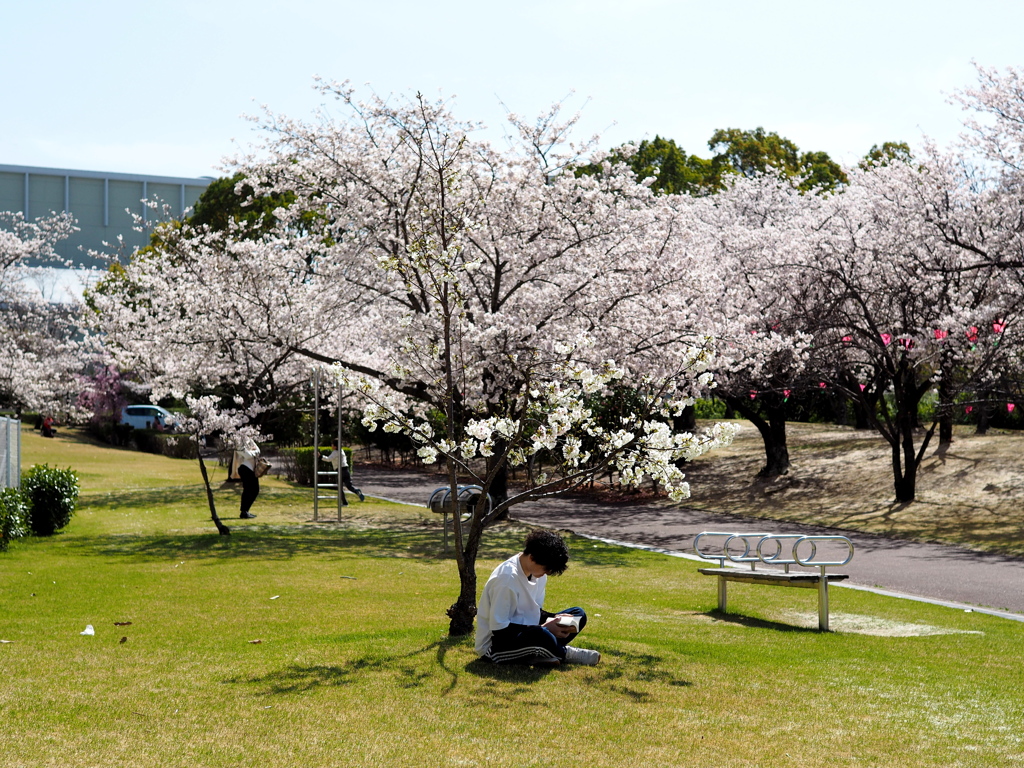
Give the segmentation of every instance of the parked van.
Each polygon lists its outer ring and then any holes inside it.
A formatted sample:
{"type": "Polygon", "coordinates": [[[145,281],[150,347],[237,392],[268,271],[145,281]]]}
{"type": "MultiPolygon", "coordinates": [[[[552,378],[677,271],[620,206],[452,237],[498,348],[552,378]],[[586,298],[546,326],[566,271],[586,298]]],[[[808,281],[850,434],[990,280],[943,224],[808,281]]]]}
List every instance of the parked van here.
{"type": "Polygon", "coordinates": [[[170,421],[172,414],[167,410],[157,405],[129,405],[124,408],[122,415],[121,423],[126,424],[138,429],[170,429],[170,421]]]}

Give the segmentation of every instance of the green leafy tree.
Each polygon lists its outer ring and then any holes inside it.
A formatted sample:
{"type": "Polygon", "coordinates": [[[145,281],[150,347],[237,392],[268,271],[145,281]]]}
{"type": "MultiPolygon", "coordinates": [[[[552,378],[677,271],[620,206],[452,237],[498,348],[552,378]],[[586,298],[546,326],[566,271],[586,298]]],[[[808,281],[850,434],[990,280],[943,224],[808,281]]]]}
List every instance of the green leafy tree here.
{"type": "Polygon", "coordinates": [[[803,191],[831,191],[849,182],[842,168],[823,151],[801,152],[794,142],[773,132],[766,132],[761,126],[752,130],[743,130],[735,128],[719,129],[714,132],[708,143],[711,150],[716,153],[711,162],[716,163],[724,170],[742,174],[749,177],[766,172],[769,168],[777,170],[785,178],[802,178],[799,188],[803,191]]]}
{"type": "MultiPolygon", "coordinates": [[[[672,140],[656,136],[652,141],[644,140],[637,145],[630,143],[612,151],[608,158],[609,163],[624,163],[632,169],[638,179],[642,180],[651,177],[656,180],[650,185],[654,191],[666,194],[683,194],[698,195],[718,192],[723,186],[721,165],[711,160],[688,154],[672,140]]],[[[603,163],[593,163],[577,168],[577,175],[595,175],[602,173],[603,163]]]]}
{"type": "Polygon", "coordinates": [[[238,173],[233,176],[220,178],[211,183],[204,191],[197,202],[188,223],[195,227],[206,225],[217,231],[227,231],[233,223],[238,224],[253,237],[269,232],[277,225],[277,218],[273,215],[276,209],[291,205],[295,198],[294,193],[255,195],[254,189],[246,182],[243,174],[238,173]]]}
{"type": "Polygon", "coordinates": [[[866,170],[872,167],[884,167],[894,161],[909,162],[913,161],[913,155],[909,145],[904,142],[885,142],[881,145],[874,145],[858,164],[861,168],[866,170]]]}

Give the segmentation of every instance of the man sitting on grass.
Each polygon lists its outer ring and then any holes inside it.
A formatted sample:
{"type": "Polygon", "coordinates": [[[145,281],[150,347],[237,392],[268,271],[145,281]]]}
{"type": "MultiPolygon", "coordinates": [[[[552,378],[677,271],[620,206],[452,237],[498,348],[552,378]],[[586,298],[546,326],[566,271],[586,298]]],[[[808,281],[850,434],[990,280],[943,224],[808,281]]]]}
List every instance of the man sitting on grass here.
{"type": "Polygon", "coordinates": [[[600,659],[600,652],[573,647],[568,644],[586,624],[586,614],[582,608],[576,607],[553,614],[543,610],[547,575],[560,575],[566,570],[569,555],[567,546],[561,536],[551,530],[534,530],[527,536],[523,552],[513,556],[496,567],[485,585],[478,607],[475,649],[484,660],[496,663],[517,663],[556,666],[562,662],[596,665],[600,659]]]}

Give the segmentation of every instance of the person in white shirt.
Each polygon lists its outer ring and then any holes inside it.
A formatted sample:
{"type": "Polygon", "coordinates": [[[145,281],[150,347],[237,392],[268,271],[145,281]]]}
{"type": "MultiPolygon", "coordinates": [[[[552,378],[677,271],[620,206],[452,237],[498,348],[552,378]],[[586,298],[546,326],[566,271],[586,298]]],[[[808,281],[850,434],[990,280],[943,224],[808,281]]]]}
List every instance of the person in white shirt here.
{"type": "Polygon", "coordinates": [[[565,662],[595,665],[600,661],[600,652],[575,647],[569,644],[586,625],[587,618],[583,608],[575,607],[552,614],[543,609],[547,576],[561,574],[566,570],[569,556],[567,545],[558,533],[548,530],[534,530],[527,536],[523,552],[514,555],[494,569],[485,585],[478,606],[475,650],[484,660],[496,663],[516,663],[551,666],[565,662]]]}
{"type": "Polygon", "coordinates": [[[325,459],[331,463],[339,474],[339,488],[342,486],[347,488],[358,496],[360,501],[364,501],[365,497],[361,490],[353,486],[351,475],[345,451],[339,448],[337,440],[332,440],[331,447],[333,452],[325,459]]]}
{"type": "Polygon", "coordinates": [[[231,478],[242,480],[243,488],[240,505],[240,519],[253,519],[257,516],[250,512],[251,507],[258,496],[260,491],[259,478],[255,475],[256,462],[261,450],[253,441],[249,441],[235,450],[233,456],[231,478]]]}

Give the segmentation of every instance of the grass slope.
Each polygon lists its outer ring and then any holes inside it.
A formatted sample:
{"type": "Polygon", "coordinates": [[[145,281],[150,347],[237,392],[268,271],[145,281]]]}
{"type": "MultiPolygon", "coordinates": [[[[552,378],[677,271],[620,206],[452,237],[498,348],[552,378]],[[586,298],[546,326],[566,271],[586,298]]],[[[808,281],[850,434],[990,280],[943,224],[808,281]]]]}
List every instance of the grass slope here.
{"type": "MultiPolygon", "coordinates": [[[[234,535],[219,538],[208,521],[195,464],[90,445],[65,436],[50,443],[25,433],[25,459],[80,469],[83,479],[82,507],[66,531],[48,540],[19,540],[0,559],[0,640],[0,712],[6,729],[0,764],[6,767],[37,766],[469,766],[502,765],[678,766],[689,765],[985,766],[1024,763],[1020,623],[845,590],[833,591],[833,634],[804,628],[813,624],[814,591],[730,587],[730,616],[715,613],[714,585],[689,562],[573,538],[571,570],[549,583],[549,608],[581,603],[592,616],[583,643],[603,652],[600,666],[540,670],[495,667],[476,661],[471,640],[446,638],[444,611],[457,594],[454,562],[442,556],[437,520],[415,509],[371,501],[352,505],[343,524],[310,525],[310,493],[273,479],[264,483],[255,521],[233,521],[234,535]],[[95,626],[95,636],[81,636],[86,623],[95,626]]],[[[479,568],[481,575],[518,547],[522,530],[495,528],[479,568]]],[[[228,485],[216,491],[222,513],[237,509],[237,490],[228,485]]]]}

